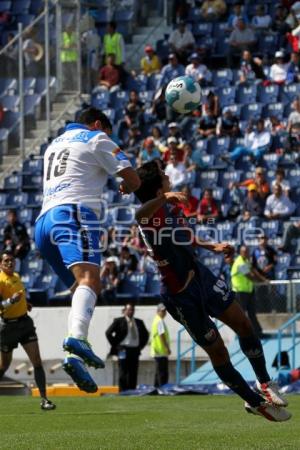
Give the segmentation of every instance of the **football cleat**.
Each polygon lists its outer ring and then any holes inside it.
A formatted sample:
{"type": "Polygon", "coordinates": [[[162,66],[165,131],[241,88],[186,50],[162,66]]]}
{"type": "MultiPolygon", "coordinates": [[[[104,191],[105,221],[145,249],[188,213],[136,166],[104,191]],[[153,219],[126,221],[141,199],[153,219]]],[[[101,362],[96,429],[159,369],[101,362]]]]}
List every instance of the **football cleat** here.
{"type": "Polygon", "coordinates": [[[93,353],[91,346],[87,341],[83,339],[79,339],[72,337],[66,337],[63,343],[63,349],[68,352],[76,355],[80,357],[87,365],[96,369],[105,367],[105,363],[97,356],[93,353]]]}
{"type": "Polygon", "coordinates": [[[251,406],[247,403],[245,403],[245,410],[249,413],[256,415],[259,415],[264,417],[268,420],[270,421],[281,422],[289,420],[292,416],[290,412],[285,409],[275,405],[273,405],[268,402],[264,402],[259,405],[260,406],[254,407],[251,406]]]}
{"type": "Polygon", "coordinates": [[[272,381],[270,381],[266,383],[260,383],[257,379],[256,383],[256,387],[260,394],[264,397],[266,401],[275,405],[284,407],[288,406],[288,402],[286,398],[279,392],[279,388],[276,382],[272,381]]]}
{"type": "Polygon", "coordinates": [[[41,409],[44,410],[52,410],[56,409],[56,405],[52,402],[46,398],[42,398],[40,405],[41,409]]]}
{"type": "Polygon", "coordinates": [[[84,364],[80,359],[70,356],[66,357],[62,366],[65,371],[73,380],[80,390],[82,390],[86,392],[91,393],[97,392],[98,388],[97,384],[96,384],[87,370],[84,364]]]}

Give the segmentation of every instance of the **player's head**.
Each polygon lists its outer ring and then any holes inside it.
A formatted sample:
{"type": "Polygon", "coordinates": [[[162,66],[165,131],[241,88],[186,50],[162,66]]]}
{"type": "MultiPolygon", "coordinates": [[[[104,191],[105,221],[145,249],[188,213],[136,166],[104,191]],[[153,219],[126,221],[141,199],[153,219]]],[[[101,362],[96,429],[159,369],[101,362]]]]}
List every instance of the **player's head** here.
{"type": "Polygon", "coordinates": [[[7,213],[7,220],[9,224],[14,224],[17,220],[17,211],[14,209],[9,209],[7,213]]]}
{"type": "Polygon", "coordinates": [[[151,161],[146,163],[137,169],[137,173],[141,181],[141,185],[139,189],[134,193],[142,203],[146,202],[160,196],[164,193],[171,190],[169,178],[163,171],[157,161],[151,161]]]}
{"type": "Polygon", "coordinates": [[[14,273],[15,267],[15,260],[14,256],[12,252],[3,250],[0,254],[0,268],[4,273],[8,275],[12,275],[14,273]]]}
{"type": "Polygon", "coordinates": [[[164,318],[166,315],[167,314],[166,307],[163,303],[159,303],[157,306],[157,314],[162,318],[164,318]]]}
{"type": "Polygon", "coordinates": [[[110,121],[104,113],[97,109],[93,107],[88,107],[81,112],[77,121],[82,124],[86,125],[90,130],[99,130],[104,132],[111,135],[112,130],[112,126],[110,121]]]}

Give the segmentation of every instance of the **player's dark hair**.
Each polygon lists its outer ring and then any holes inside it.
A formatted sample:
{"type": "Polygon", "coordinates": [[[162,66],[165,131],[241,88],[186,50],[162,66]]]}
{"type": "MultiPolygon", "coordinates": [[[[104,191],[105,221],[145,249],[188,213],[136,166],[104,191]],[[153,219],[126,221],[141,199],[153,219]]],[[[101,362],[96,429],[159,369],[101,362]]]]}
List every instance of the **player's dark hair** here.
{"type": "Polygon", "coordinates": [[[4,255],[6,255],[14,258],[15,260],[15,257],[13,253],[14,252],[12,252],[9,250],[2,250],[0,253],[0,262],[1,264],[4,255]]]}
{"type": "Polygon", "coordinates": [[[104,128],[108,129],[112,129],[112,126],[110,121],[105,114],[96,108],[92,107],[87,107],[89,108],[84,109],[79,115],[77,122],[82,124],[89,125],[90,125],[99,120],[104,128]]]}
{"type": "Polygon", "coordinates": [[[115,30],[116,30],[117,26],[117,23],[114,21],[110,21],[108,25],[115,30]]]}
{"type": "Polygon", "coordinates": [[[141,181],[141,185],[139,189],[135,193],[138,199],[143,203],[155,198],[157,196],[157,192],[162,186],[162,178],[158,164],[156,161],[151,161],[144,164],[137,169],[137,173],[141,181]]]}

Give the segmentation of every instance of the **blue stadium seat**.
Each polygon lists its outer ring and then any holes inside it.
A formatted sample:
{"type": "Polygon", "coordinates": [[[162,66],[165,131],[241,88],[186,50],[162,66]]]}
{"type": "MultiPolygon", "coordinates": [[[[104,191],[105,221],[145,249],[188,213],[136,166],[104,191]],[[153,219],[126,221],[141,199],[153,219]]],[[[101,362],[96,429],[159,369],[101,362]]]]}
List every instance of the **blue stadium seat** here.
{"type": "Polygon", "coordinates": [[[228,151],[230,144],[230,138],[226,137],[216,138],[218,137],[214,137],[208,140],[208,144],[207,153],[215,155],[219,155],[228,151]]]}
{"type": "Polygon", "coordinates": [[[206,140],[199,140],[201,139],[197,140],[195,145],[195,149],[199,150],[204,153],[206,152],[207,148],[208,141],[206,140]]]}
{"type": "Polygon", "coordinates": [[[217,187],[218,177],[219,175],[217,170],[205,170],[207,171],[197,172],[195,187],[201,187],[201,189],[217,187]]]}
{"type": "Polygon", "coordinates": [[[101,91],[92,95],[92,100],[91,102],[92,106],[93,106],[100,109],[107,108],[109,103],[109,92],[107,91],[101,91]]]}
{"type": "Polygon", "coordinates": [[[215,157],[215,155],[204,154],[203,156],[202,154],[202,160],[205,165],[210,168],[214,165],[215,157]]]}
{"type": "Polygon", "coordinates": [[[256,102],[257,93],[257,89],[256,85],[242,86],[241,84],[238,88],[237,93],[237,103],[245,104],[254,103],[256,102]]]}
{"type": "Polygon", "coordinates": [[[10,12],[11,10],[12,5],[12,1],[1,1],[0,4],[0,13],[10,12]]]}
{"type": "Polygon", "coordinates": [[[43,181],[43,177],[40,175],[24,175],[23,180],[22,189],[30,191],[30,190],[34,190],[39,191],[42,189],[43,181]]]}
{"type": "Polygon", "coordinates": [[[136,76],[136,81],[138,85],[138,90],[139,92],[143,91],[147,91],[148,87],[148,76],[144,74],[140,74],[136,76]]]}
{"type": "MultiPolygon", "coordinates": [[[[219,37],[216,44],[216,48],[215,53],[213,56],[218,57],[224,57],[228,54],[229,48],[229,37],[225,36],[227,37],[219,37]]],[[[229,83],[225,84],[227,85],[231,84],[229,83]]]]}
{"type": "Polygon", "coordinates": [[[228,87],[219,88],[217,91],[217,96],[218,94],[221,108],[223,108],[227,106],[232,105],[235,103],[236,91],[236,89],[237,88],[228,86],[228,87]]]}
{"type": "MultiPolygon", "coordinates": [[[[45,96],[47,91],[48,87],[46,84],[46,80],[45,77],[38,77],[36,78],[35,93],[45,96]]],[[[52,76],[51,75],[49,84],[51,97],[55,94],[56,86],[56,78],[52,76]]]]}
{"type": "Polygon", "coordinates": [[[22,273],[21,276],[21,280],[26,290],[31,288],[33,285],[36,278],[35,274],[28,272],[26,273],[22,273]]]}
{"type": "Polygon", "coordinates": [[[42,274],[37,277],[29,291],[30,291],[30,293],[36,292],[37,293],[45,293],[48,299],[54,296],[55,288],[58,278],[56,274],[51,273],[49,274],[42,274]]]}
{"type": "Polygon", "coordinates": [[[35,17],[31,14],[20,14],[16,16],[16,19],[17,23],[22,23],[24,28],[30,25],[33,21],[35,17]]]}
{"type": "Polygon", "coordinates": [[[129,92],[127,91],[117,91],[111,94],[110,95],[110,106],[116,109],[123,108],[127,105],[129,98],[129,92]]]}
{"type": "MultiPolygon", "coordinates": [[[[114,19],[118,24],[119,27],[119,22],[129,22],[132,20],[134,13],[132,10],[124,9],[120,9],[122,10],[116,10],[114,13],[114,19]]],[[[118,27],[118,31],[120,31],[119,29],[118,27]]]]}
{"type": "Polygon", "coordinates": [[[43,194],[40,192],[29,192],[28,196],[27,207],[37,207],[41,206],[43,199],[43,194]]]}
{"type": "Polygon", "coordinates": [[[160,296],[161,284],[160,274],[158,273],[148,273],[146,274],[146,278],[145,289],[143,295],[154,296],[160,296]]]}
{"type": "Polygon", "coordinates": [[[238,117],[240,117],[242,109],[242,105],[236,104],[232,104],[234,105],[230,105],[226,108],[230,109],[231,112],[238,117]]]}
{"type": "Polygon", "coordinates": [[[6,202],[6,207],[11,208],[17,208],[22,206],[24,207],[27,203],[28,198],[28,194],[27,194],[23,192],[19,192],[15,193],[11,193],[7,195],[6,202]]]}
{"type": "Polygon", "coordinates": [[[228,26],[227,22],[216,22],[218,23],[214,23],[213,32],[214,37],[217,38],[224,38],[224,36],[229,34],[228,26]]]}
{"type": "Polygon", "coordinates": [[[278,42],[278,36],[275,34],[262,34],[259,38],[258,49],[259,47],[259,52],[260,52],[265,55],[266,54],[274,55],[275,53],[278,42]]]}
{"type": "Polygon", "coordinates": [[[44,4],[44,0],[31,0],[31,3],[29,11],[31,14],[38,15],[43,9],[44,4]]]}
{"type": "Polygon", "coordinates": [[[258,101],[267,105],[271,103],[275,103],[278,101],[279,91],[279,87],[278,85],[274,85],[264,86],[260,85],[258,91],[258,101]]]}
{"type": "Polygon", "coordinates": [[[259,103],[251,103],[253,104],[244,105],[242,108],[241,119],[244,120],[248,120],[253,119],[257,120],[261,117],[263,105],[259,103]]]}
{"type": "Polygon", "coordinates": [[[23,14],[24,14],[28,13],[30,6],[31,1],[29,0],[14,0],[12,3],[12,8],[11,10],[14,15],[23,14]]]}
{"type": "Polygon", "coordinates": [[[292,83],[294,84],[285,85],[281,87],[280,94],[280,101],[284,102],[285,103],[291,103],[300,93],[300,84],[298,83],[292,83]]]}
{"type": "Polygon", "coordinates": [[[197,22],[196,24],[195,22],[192,28],[192,32],[195,37],[200,36],[209,36],[212,34],[213,24],[209,22],[197,22]]]}
{"type": "Polygon", "coordinates": [[[30,77],[29,78],[25,78],[23,84],[23,88],[25,96],[26,95],[30,95],[34,94],[35,90],[36,82],[36,78],[30,77]]]}
{"type": "Polygon", "coordinates": [[[220,70],[213,71],[213,85],[217,87],[224,87],[229,86],[232,81],[233,77],[233,75],[231,69],[218,69],[220,70]]]}
{"type": "Polygon", "coordinates": [[[220,242],[230,240],[233,236],[234,226],[235,226],[234,222],[225,221],[225,222],[217,224],[217,228],[219,235],[219,240],[220,242]]]}
{"type": "Polygon", "coordinates": [[[223,260],[223,257],[218,255],[214,255],[212,256],[206,256],[201,259],[202,264],[206,266],[208,268],[213,272],[215,273],[218,269],[219,271],[223,260]]]}
{"type": "Polygon", "coordinates": [[[287,175],[287,179],[288,179],[291,185],[291,187],[298,187],[299,185],[300,173],[300,169],[298,168],[292,168],[292,169],[288,171],[286,175],[287,175]]]}
{"type": "Polygon", "coordinates": [[[282,103],[272,103],[264,106],[263,111],[263,116],[264,118],[268,118],[273,116],[278,118],[280,121],[283,117],[284,111],[284,104],[282,103]]]}
{"type": "MultiPolygon", "coordinates": [[[[0,193],[0,208],[2,208],[6,206],[7,197],[9,194],[4,193],[0,193]]],[[[1,222],[1,218],[0,216],[0,220],[1,222]]]]}
{"type": "Polygon", "coordinates": [[[161,39],[156,42],[156,52],[161,61],[163,61],[167,60],[169,52],[170,52],[169,47],[168,41],[164,39],[161,39]]]}
{"type": "Polygon", "coordinates": [[[276,220],[271,220],[267,221],[262,221],[261,226],[262,228],[269,238],[275,237],[278,233],[279,226],[279,222],[276,220]]]}
{"type": "Polygon", "coordinates": [[[0,96],[7,95],[14,95],[17,90],[17,80],[14,78],[0,78],[0,96]]]}
{"type": "Polygon", "coordinates": [[[28,174],[37,175],[41,175],[43,170],[43,161],[40,157],[40,159],[26,159],[23,164],[22,171],[22,173],[28,175],[28,174]]]}
{"type": "Polygon", "coordinates": [[[109,12],[107,9],[103,8],[102,8],[98,10],[91,10],[90,13],[94,19],[96,23],[101,23],[105,24],[106,23],[110,20],[109,17],[109,12]]]}
{"type": "Polygon", "coordinates": [[[31,208],[23,208],[25,207],[21,208],[19,212],[18,211],[18,216],[19,220],[23,223],[27,222],[33,225],[33,209],[31,208]]]}
{"type": "Polygon", "coordinates": [[[263,160],[265,165],[268,170],[275,170],[277,167],[279,159],[279,155],[275,153],[268,153],[264,155],[263,156],[263,160]]]}
{"type": "Polygon", "coordinates": [[[146,104],[149,104],[149,107],[153,99],[154,91],[153,91],[147,90],[149,91],[141,91],[139,92],[139,96],[140,100],[146,104]]]}
{"type": "Polygon", "coordinates": [[[190,22],[199,22],[201,20],[200,9],[198,8],[196,8],[192,7],[194,8],[189,8],[188,16],[187,21],[190,22]]]}
{"type": "Polygon", "coordinates": [[[40,110],[39,112],[42,97],[38,94],[33,94],[31,95],[25,95],[24,98],[24,105],[25,115],[29,115],[28,114],[36,116],[40,114],[40,110]]]}
{"type": "Polygon", "coordinates": [[[277,258],[276,270],[277,270],[281,271],[286,269],[286,268],[290,266],[291,260],[291,255],[287,254],[281,254],[283,255],[279,255],[277,258]]]}
{"type": "Polygon", "coordinates": [[[22,185],[22,176],[19,174],[14,174],[5,178],[4,185],[4,190],[20,190],[22,185]]]}
{"type": "Polygon", "coordinates": [[[137,272],[125,277],[120,283],[117,292],[117,297],[122,298],[128,298],[135,299],[139,297],[140,295],[140,288],[142,275],[137,272]]]}
{"type": "Polygon", "coordinates": [[[103,113],[107,115],[107,116],[112,123],[114,123],[116,114],[115,110],[111,108],[108,108],[103,110],[103,113]]]}
{"type": "Polygon", "coordinates": [[[20,101],[20,97],[16,95],[7,95],[2,97],[1,98],[1,103],[3,107],[4,108],[9,111],[14,111],[14,112],[18,111],[18,109],[20,101]]]}
{"type": "Polygon", "coordinates": [[[135,209],[131,207],[125,206],[119,206],[115,209],[117,209],[115,218],[115,222],[116,224],[125,225],[129,225],[133,223],[135,219],[135,209]]]}
{"type": "Polygon", "coordinates": [[[213,188],[213,195],[214,199],[220,202],[222,200],[224,193],[224,189],[222,187],[216,186],[218,187],[213,188]]]}

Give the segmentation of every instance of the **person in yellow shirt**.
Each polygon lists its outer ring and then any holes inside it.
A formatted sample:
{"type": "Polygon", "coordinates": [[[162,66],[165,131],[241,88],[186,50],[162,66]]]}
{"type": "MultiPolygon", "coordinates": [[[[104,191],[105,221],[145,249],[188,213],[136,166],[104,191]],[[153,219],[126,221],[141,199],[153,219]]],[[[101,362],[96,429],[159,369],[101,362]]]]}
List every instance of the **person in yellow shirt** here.
{"type": "Polygon", "coordinates": [[[170,346],[170,341],[169,332],[164,319],[167,313],[165,305],[161,302],[157,307],[157,313],[154,319],[152,324],[151,335],[151,355],[155,360],[156,367],[154,385],[158,387],[168,383],[169,372],[168,371],[168,358],[171,353],[170,346]]]}
{"type": "Polygon", "coordinates": [[[155,53],[153,48],[149,45],[147,45],[144,50],[146,56],[143,57],[140,62],[141,68],[142,73],[148,76],[149,76],[154,73],[159,73],[159,72],[161,68],[161,63],[158,57],[155,53]]]}
{"type": "Polygon", "coordinates": [[[45,373],[43,368],[39,350],[38,339],[33,321],[27,313],[29,309],[26,299],[25,288],[18,274],[14,272],[15,268],[15,259],[12,253],[4,251],[0,254],[0,299],[0,318],[0,380],[11,364],[13,351],[20,343],[23,347],[29,358],[34,368],[34,375],[36,383],[40,392],[41,400],[40,407],[44,410],[52,410],[56,407],[46,396],[46,382],[45,373]]]}

